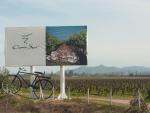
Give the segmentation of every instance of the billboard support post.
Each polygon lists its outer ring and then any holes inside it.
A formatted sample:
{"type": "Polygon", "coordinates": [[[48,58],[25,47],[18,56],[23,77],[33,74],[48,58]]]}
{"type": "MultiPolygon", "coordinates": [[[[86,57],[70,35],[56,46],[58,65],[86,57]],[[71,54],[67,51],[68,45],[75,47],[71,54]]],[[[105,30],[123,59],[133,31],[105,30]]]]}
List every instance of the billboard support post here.
{"type": "MultiPolygon", "coordinates": [[[[33,92],[33,88],[31,86],[30,89],[30,97],[33,98],[35,97],[33,92]]],[[[35,78],[35,76],[34,75],[30,75],[30,84],[32,84],[35,78]]],[[[30,67],[30,73],[34,73],[35,69],[35,67],[31,66],[30,67]]]]}
{"type": "Polygon", "coordinates": [[[64,66],[60,66],[60,95],[59,93],[58,99],[67,99],[67,96],[65,90],[65,67],[64,66]]]}

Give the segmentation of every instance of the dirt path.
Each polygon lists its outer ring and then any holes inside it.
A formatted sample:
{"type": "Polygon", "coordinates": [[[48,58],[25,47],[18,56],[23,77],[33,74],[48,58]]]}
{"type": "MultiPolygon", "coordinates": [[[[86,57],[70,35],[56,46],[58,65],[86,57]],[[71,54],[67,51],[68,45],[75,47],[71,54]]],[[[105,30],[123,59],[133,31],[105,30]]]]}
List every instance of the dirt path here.
{"type": "MultiPolygon", "coordinates": [[[[129,99],[112,99],[112,103],[121,104],[129,105],[130,101],[129,99]]],[[[93,101],[104,101],[109,102],[110,100],[111,99],[100,98],[94,97],[90,97],[90,100],[93,101]]],[[[79,97],[77,98],[86,100],[88,98],[84,97],[79,97]]]]}
{"type": "MultiPolygon", "coordinates": [[[[118,104],[129,105],[130,103],[130,99],[112,99],[112,104],[118,104]]],[[[92,101],[96,101],[94,100],[99,101],[104,101],[109,102],[111,100],[109,99],[100,98],[94,97],[90,97],[91,102],[92,101]]],[[[82,97],[79,98],[82,99],[86,99],[88,98],[82,97]]],[[[148,104],[148,108],[150,111],[150,104],[148,104]]]]}
{"type": "MultiPolygon", "coordinates": [[[[122,104],[129,105],[130,102],[131,101],[126,99],[126,100],[121,99],[123,100],[119,99],[112,99],[112,103],[122,104]]],[[[105,101],[111,101],[108,99],[99,99],[105,101]]]]}

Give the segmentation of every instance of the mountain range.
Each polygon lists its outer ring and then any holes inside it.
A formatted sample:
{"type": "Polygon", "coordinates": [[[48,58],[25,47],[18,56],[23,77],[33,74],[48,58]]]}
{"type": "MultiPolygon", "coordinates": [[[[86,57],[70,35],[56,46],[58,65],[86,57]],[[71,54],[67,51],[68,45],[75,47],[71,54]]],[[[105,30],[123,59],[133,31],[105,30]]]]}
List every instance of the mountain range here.
{"type": "Polygon", "coordinates": [[[101,65],[97,66],[89,67],[87,66],[83,66],[76,69],[66,71],[69,72],[77,74],[88,74],[92,75],[99,74],[104,74],[119,75],[150,75],[150,68],[148,67],[140,66],[136,66],[122,67],[108,66],[101,65]]]}

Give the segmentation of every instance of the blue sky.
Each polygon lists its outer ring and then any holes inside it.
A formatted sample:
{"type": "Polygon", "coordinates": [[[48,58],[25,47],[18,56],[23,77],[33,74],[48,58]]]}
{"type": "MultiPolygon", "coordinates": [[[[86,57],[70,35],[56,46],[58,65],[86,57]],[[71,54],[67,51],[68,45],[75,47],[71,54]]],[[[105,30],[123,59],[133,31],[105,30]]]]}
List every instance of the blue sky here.
{"type": "Polygon", "coordinates": [[[64,40],[69,38],[68,37],[76,33],[78,33],[82,31],[87,30],[87,27],[85,26],[47,26],[46,28],[46,32],[47,32],[52,35],[60,39],[60,40],[64,40]]]}
{"type": "Polygon", "coordinates": [[[89,66],[93,66],[101,64],[111,66],[120,66],[118,67],[126,66],[137,65],[150,67],[150,31],[149,33],[150,27],[150,0],[1,0],[0,3],[0,66],[4,65],[4,32],[5,32],[4,28],[9,26],[13,27],[20,26],[50,26],[87,25],[88,27],[88,60],[89,66]]]}

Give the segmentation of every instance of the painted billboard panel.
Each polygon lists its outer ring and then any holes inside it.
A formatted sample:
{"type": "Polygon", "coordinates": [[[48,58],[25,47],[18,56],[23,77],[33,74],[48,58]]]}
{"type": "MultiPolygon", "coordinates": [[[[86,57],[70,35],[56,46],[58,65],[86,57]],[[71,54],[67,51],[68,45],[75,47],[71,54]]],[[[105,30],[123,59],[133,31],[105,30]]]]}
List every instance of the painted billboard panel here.
{"type": "Polygon", "coordinates": [[[8,66],[45,66],[66,65],[87,65],[87,27],[85,26],[54,26],[50,27],[9,27],[5,29],[5,65],[8,66]]]}
{"type": "Polygon", "coordinates": [[[8,66],[38,66],[42,65],[42,66],[46,65],[45,60],[45,53],[46,55],[45,48],[46,43],[45,38],[45,27],[9,27],[5,29],[5,65],[8,66]]]}
{"type": "Polygon", "coordinates": [[[57,27],[46,27],[46,65],[87,65],[87,44],[87,27],[85,26],[59,26],[57,27]]]}

